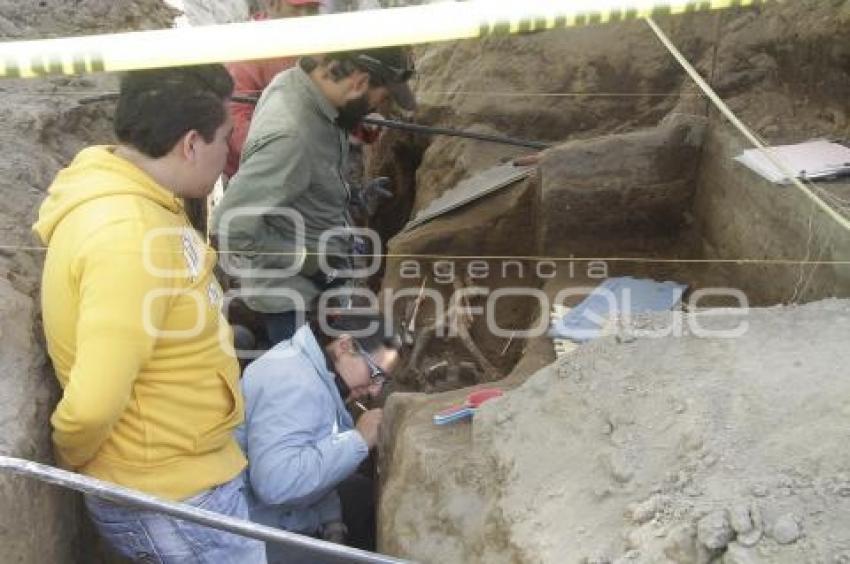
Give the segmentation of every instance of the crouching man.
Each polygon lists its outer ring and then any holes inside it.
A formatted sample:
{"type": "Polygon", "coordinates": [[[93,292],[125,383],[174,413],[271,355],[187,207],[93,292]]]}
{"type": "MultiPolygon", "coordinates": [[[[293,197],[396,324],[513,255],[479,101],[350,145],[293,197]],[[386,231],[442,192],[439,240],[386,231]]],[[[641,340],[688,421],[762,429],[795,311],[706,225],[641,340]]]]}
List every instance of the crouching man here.
{"type": "MultiPolygon", "coordinates": [[[[239,434],[249,459],[250,484],[255,497],[252,518],[260,523],[369,550],[374,550],[374,488],[371,480],[356,472],[377,442],[382,410],[375,409],[362,413],[355,427],[346,406],[347,400],[361,400],[378,394],[386,378],[399,361],[400,340],[388,332],[379,318],[337,313],[320,322],[317,314],[297,331],[293,338],[278,344],[246,369],[242,385],[246,403],[246,421],[239,434]]],[[[274,545],[268,545],[268,562],[313,562],[274,545]]]]}
{"type": "MultiPolygon", "coordinates": [[[[231,333],[220,311],[222,293],[213,276],[216,255],[189,225],[180,198],[206,197],[224,167],[231,125],[226,106],[233,83],[222,65],[136,72],[124,76],[114,121],[119,145],[86,148],[55,178],[34,229],[48,248],[43,274],[42,305],[48,350],[64,393],[51,418],[56,456],[63,468],[240,519],[249,517],[243,470],[247,462],[232,432],[245,418],[231,333]]],[[[88,497],[86,507],[99,532],[119,553],[135,561],[173,563],[265,563],[264,543],[177,519],[88,497]]]]}

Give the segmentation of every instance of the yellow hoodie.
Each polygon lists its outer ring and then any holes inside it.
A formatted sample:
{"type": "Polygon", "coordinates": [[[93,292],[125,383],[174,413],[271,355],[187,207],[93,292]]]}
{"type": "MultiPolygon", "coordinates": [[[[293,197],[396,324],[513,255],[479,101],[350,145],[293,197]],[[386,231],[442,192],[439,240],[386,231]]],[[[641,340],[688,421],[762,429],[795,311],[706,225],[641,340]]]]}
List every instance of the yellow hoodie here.
{"type": "Polygon", "coordinates": [[[65,468],[174,500],[184,499],[235,477],[247,463],[232,433],[243,420],[244,406],[238,383],[238,364],[233,355],[231,330],[221,313],[222,292],[212,273],[217,257],[189,225],[180,201],[132,163],[114,155],[112,147],[91,147],[80,152],[70,166],[56,176],[33,229],[48,247],[43,276],[42,303],[48,350],[64,393],[51,418],[56,456],[65,468]]]}

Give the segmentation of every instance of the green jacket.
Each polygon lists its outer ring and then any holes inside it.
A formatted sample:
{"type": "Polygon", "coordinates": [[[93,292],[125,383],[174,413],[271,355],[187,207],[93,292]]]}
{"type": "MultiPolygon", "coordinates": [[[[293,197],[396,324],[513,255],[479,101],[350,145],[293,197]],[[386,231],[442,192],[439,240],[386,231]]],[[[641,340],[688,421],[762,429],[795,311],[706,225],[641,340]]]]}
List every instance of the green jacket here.
{"type": "MultiPolygon", "coordinates": [[[[348,206],[351,194],[343,173],[348,156],[348,136],[335,122],[338,112],[302,69],[296,67],[279,74],[263,93],[257,105],[244,148],[239,170],[231,180],[220,204],[214,212],[212,225],[227,272],[239,279],[244,301],[254,310],[269,313],[306,309],[322,289],[307,276],[316,273],[318,244],[322,233],[335,228],[344,228],[350,225],[348,206]],[[298,229],[292,215],[302,218],[304,228],[298,229]],[[303,305],[298,303],[298,295],[303,299],[303,305]]],[[[334,236],[325,247],[326,255],[347,257],[351,252],[350,236],[334,236]]]]}

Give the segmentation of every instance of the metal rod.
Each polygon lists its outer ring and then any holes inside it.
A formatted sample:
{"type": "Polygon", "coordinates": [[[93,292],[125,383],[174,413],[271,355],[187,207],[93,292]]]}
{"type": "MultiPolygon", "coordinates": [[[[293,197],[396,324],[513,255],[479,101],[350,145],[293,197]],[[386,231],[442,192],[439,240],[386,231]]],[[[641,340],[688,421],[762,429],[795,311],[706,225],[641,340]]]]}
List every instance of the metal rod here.
{"type": "Polygon", "coordinates": [[[138,508],[157,512],[251,538],[309,550],[316,554],[337,559],[340,563],[347,562],[385,564],[393,564],[409,562],[399,559],[320,540],[230,517],[184,504],[163,500],[147,494],[103,481],[50,466],[22,459],[0,456],[0,469],[31,478],[50,484],[68,488],[114,502],[138,508]]]}
{"type": "MultiPolygon", "coordinates": [[[[549,149],[552,145],[540,142],[513,138],[505,136],[479,133],[449,128],[426,126],[407,122],[365,117],[362,122],[370,125],[430,135],[442,135],[476,140],[506,145],[542,150],[549,149]]],[[[81,99],[80,103],[86,104],[117,99],[119,93],[106,93],[81,99]]],[[[230,98],[234,102],[248,104],[257,104],[258,97],[237,95],[230,98]]]]}
{"type": "Polygon", "coordinates": [[[411,123],[391,120],[372,118],[367,117],[363,119],[363,123],[388,128],[432,135],[441,135],[478,140],[488,142],[521,147],[543,150],[550,148],[550,144],[534,141],[518,139],[505,136],[487,134],[447,128],[427,126],[411,123]]]}
{"type": "MultiPolygon", "coordinates": [[[[518,139],[505,136],[479,133],[449,128],[426,126],[407,122],[365,117],[362,122],[371,125],[431,135],[441,135],[465,138],[495,143],[542,150],[549,149],[552,145],[540,142],[518,139]]],[[[232,101],[247,104],[257,104],[258,97],[236,95],[232,97],[232,101]]]]}

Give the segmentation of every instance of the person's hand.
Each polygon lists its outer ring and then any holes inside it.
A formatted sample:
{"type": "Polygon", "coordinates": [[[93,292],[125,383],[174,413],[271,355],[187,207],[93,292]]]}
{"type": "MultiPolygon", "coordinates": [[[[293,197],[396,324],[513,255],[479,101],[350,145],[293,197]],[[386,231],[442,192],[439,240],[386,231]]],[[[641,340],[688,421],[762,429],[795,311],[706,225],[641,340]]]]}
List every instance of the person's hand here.
{"type": "Polygon", "coordinates": [[[348,530],[345,524],[339,521],[335,521],[322,525],[320,532],[321,539],[338,544],[345,544],[348,536],[348,530]]]}
{"type": "Polygon", "coordinates": [[[356,424],[356,430],[359,432],[370,449],[375,447],[378,441],[379,431],[383,416],[383,409],[372,409],[361,415],[356,424]]]}
{"type": "MultiPolygon", "coordinates": [[[[380,137],[384,130],[384,128],[380,126],[365,123],[361,123],[363,134],[362,140],[366,143],[371,144],[377,141],[380,137]]],[[[366,117],[369,118],[381,120],[387,119],[379,113],[374,112],[367,115],[366,117]]]]}
{"type": "Polygon", "coordinates": [[[364,191],[366,196],[367,201],[372,200],[380,201],[382,199],[390,199],[393,197],[393,193],[391,189],[392,185],[392,181],[389,177],[381,176],[368,181],[364,187],[364,191]]]}
{"type": "Polygon", "coordinates": [[[368,181],[362,188],[352,190],[352,194],[351,205],[359,209],[361,213],[370,218],[374,216],[378,208],[382,201],[393,198],[392,186],[390,178],[386,177],[378,177],[368,181]]]}

